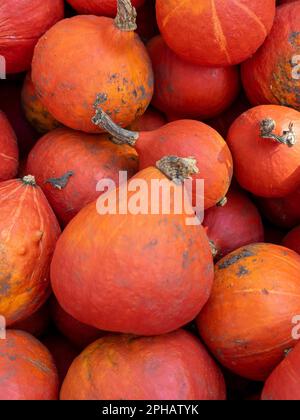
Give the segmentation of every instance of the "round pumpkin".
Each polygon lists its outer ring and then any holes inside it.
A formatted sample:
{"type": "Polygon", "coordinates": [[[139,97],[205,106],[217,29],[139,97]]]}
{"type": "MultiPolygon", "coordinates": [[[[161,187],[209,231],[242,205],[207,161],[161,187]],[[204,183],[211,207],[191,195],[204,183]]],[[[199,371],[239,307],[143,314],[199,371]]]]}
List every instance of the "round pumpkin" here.
{"type": "Polygon", "coordinates": [[[0,183],[0,236],[1,240],[0,251],[0,314],[5,317],[8,326],[15,322],[24,320],[36,311],[46,300],[50,292],[49,271],[51,258],[60,232],[58,223],[43,193],[36,184],[33,176],[27,176],[22,179],[8,181],[0,183]]]}
{"type": "Polygon", "coordinates": [[[34,48],[40,37],[52,26],[64,17],[64,4],[63,0],[29,0],[2,0],[0,11],[0,56],[3,56],[5,60],[7,73],[18,73],[29,69],[31,64],[34,48]]]}
{"type": "Polygon", "coordinates": [[[295,1],[277,8],[277,12],[273,28],[262,48],[251,58],[242,65],[242,79],[245,90],[250,101],[253,105],[266,104],[277,104],[292,107],[300,111],[299,93],[300,87],[300,1],[295,1]]]}
{"type": "Polygon", "coordinates": [[[286,247],[293,250],[299,254],[300,254],[300,226],[297,226],[288,233],[283,239],[283,240],[282,244],[286,247]]]}
{"type": "Polygon", "coordinates": [[[130,129],[136,131],[152,131],[157,129],[161,127],[167,123],[167,121],[163,114],[153,108],[148,108],[144,114],[133,122],[130,126],[130,129]]]}
{"type": "Polygon", "coordinates": [[[239,375],[254,380],[264,381],[284,357],[285,351],[296,345],[291,333],[293,325],[292,320],[295,315],[300,313],[300,256],[287,248],[271,244],[258,243],[243,247],[229,254],[217,263],[215,269],[215,277],[212,293],[207,304],[198,316],[197,322],[201,337],[218,360],[227,368],[239,375]]]}
{"type": "Polygon", "coordinates": [[[42,307],[27,318],[22,321],[17,322],[11,325],[10,328],[16,330],[21,330],[26,332],[36,337],[39,337],[44,334],[48,327],[50,322],[50,309],[47,301],[42,307]]]}
{"type": "Polygon", "coordinates": [[[275,13],[275,0],[228,0],[201,1],[189,0],[178,3],[178,0],[156,0],[156,6],[157,20],[160,31],[167,44],[178,56],[187,61],[204,66],[226,66],[240,63],[252,55],[263,43],[272,27],[275,13]]]}
{"type": "Polygon", "coordinates": [[[32,66],[32,78],[38,97],[46,108],[59,122],[71,128],[86,132],[100,132],[91,122],[94,112],[94,105],[98,94],[101,99],[101,105],[121,126],[128,126],[138,117],[142,115],[151,101],[153,92],[153,75],[150,60],[145,47],[134,30],[136,26],[134,10],[128,6],[129,0],[117,0],[125,7],[120,9],[115,21],[111,18],[83,15],[63,20],[50,29],[39,41],[35,50],[32,66]]]}
{"type": "Polygon", "coordinates": [[[161,336],[147,338],[124,335],[114,335],[103,338],[90,345],[81,355],[77,357],[71,366],[62,387],[60,395],[61,400],[190,400],[224,400],[226,396],[224,380],[221,372],[198,339],[186,331],[181,330],[161,336]]]}
{"type": "Polygon", "coordinates": [[[228,144],[233,156],[235,176],[242,187],[258,196],[267,197],[284,197],[300,187],[300,113],[292,109],[275,105],[262,105],[250,109],[237,118],[230,128],[227,139],[228,144]]]}
{"type": "Polygon", "coordinates": [[[16,138],[14,131],[9,122],[5,114],[0,110],[0,181],[3,181],[14,178],[16,176],[18,168],[18,148],[16,138]]]}
{"type": "Polygon", "coordinates": [[[184,186],[168,179],[175,173],[179,175],[181,168],[186,175],[195,170],[194,159],[179,159],[172,157],[157,162],[167,175],[155,167],[150,167],[140,172],[117,190],[111,190],[96,203],[94,202],[82,209],[66,228],[57,244],[51,266],[51,278],[53,290],[62,308],[79,321],[103,330],[146,335],[161,334],[175,330],[194,319],[208,299],[213,281],[213,264],[209,243],[203,228],[195,216],[188,199],[184,201],[184,209],[178,211],[176,198],[184,192],[184,186]],[[151,194],[153,181],[164,185],[170,194],[156,196],[155,188],[151,194]],[[135,185],[142,182],[143,186],[138,194],[135,185]],[[149,191],[157,206],[153,209],[149,191]],[[116,211],[109,205],[116,202],[116,211]],[[169,211],[164,210],[169,202],[169,211]],[[139,209],[140,202],[144,209],[139,209]]]}
{"type": "Polygon", "coordinates": [[[80,322],[64,311],[55,298],[56,297],[52,297],[50,303],[51,317],[56,327],[64,337],[68,339],[76,348],[83,349],[93,342],[97,339],[101,337],[104,333],[96,328],[87,325],[80,322]]]}
{"type": "Polygon", "coordinates": [[[178,120],[165,125],[153,131],[145,132],[136,132],[122,129],[113,122],[110,117],[97,107],[96,115],[93,119],[94,124],[109,132],[114,140],[124,144],[129,144],[135,147],[139,156],[139,165],[140,169],[145,169],[151,165],[155,165],[158,160],[168,155],[174,155],[182,157],[189,156],[196,158],[199,171],[191,176],[195,185],[193,189],[193,205],[203,210],[213,206],[222,200],[228,191],[231,182],[233,169],[232,166],[232,157],[229,149],[223,138],[212,128],[202,122],[191,120],[178,120]],[[202,191],[196,188],[196,180],[204,180],[205,188],[204,198],[202,191]]]}
{"type": "Polygon", "coordinates": [[[264,387],[262,394],[262,400],[300,400],[300,344],[298,344],[293,350],[289,352],[287,356],[275,369],[267,380],[264,387]]]}
{"type": "Polygon", "coordinates": [[[100,193],[97,189],[98,182],[104,178],[108,178],[117,183],[119,179],[119,171],[126,171],[129,179],[138,171],[138,157],[134,149],[126,145],[116,145],[110,141],[107,134],[94,135],[82,133],[65,128],[60,128],[47,134],[38,141],[28,156],[26,172],[35,176],[37,184],[42,188],[49,202],[62,224],[66,224],[87,204],[97,199],[100,193]]]}
{"type": "Polygon", "coordinates": [[[56,400],[58,396],[58,375],[52,357],[47,349],[39,341],[29,334],[22,331],[14,330],[7,330],[5,339],[0,340],[0,400],[56,400]]]}
{"type": "Polygon", "coordinates": [[[148,43],[148,51],[152,62],[154,74],[155,84],[154,94],[152,102],[154,106],[169,116],[173,119],[189,118],[194,119],[204,119],[211,118],[219,114],[229,107],[236,97],[239,90],[239,75],[238,68],[234,66],[230,66],[225,68],[205,67],[189,63],[176,56],[174,52],[169,49],[161,36],[157,36],[148,43]]]}
{"type": "Polygon", "coordinates": [[[205,212],[205,217],[203,223],[208,237],[211,242],[213,249],[215,258],[220,258],[242,246],[257,242],[262,242],[264,239],[264,230],[261,218],[259,213],[255,206],[245,193],[236,189],[231,189],[226,196],[228,202],[223,206],[216,206],[209,209],[205,212]]]}
{"type": "MultiPolygon", "coordinates": [[[[86,14],[97,15],[102,16],[115,17],[117,12],[117,0],[66,0],[79,14],[86,14]]],[[[132,7],[139,7],[143,4],[145,0],[131,0],[132,7]]]]}
{"type": "Polygon", "coordinates": [[[22,105],[26,118],[35,129],[38,132],[43,134],[55,129],[59,126],[59,124],[43,105],[37,96],[34,86],[31,79],[31,74],[32,73],[28,72],[25,78],[22,90],[21,97],[22,105]]]}

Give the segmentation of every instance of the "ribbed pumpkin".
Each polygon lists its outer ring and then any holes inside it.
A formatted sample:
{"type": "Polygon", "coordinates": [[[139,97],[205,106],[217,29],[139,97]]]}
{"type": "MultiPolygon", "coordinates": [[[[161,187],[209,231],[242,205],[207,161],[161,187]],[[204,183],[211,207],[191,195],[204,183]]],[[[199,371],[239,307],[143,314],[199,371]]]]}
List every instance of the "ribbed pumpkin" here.
{"type": "Polygon", "coordinates": [[[104,330],[145,335],[161,334],[177,329],[194,319],[208,299],[213,281],[213,264],[209,243],[203,228],[195,217],[188,198],[184,200],[184,208],[178,211],[178,195],[182,197],[185,187],[168,179],[176,175],[176,182],[196,170],[194,159],[180,159],[172,156],[163,159],[157,164],[165,173],[155,167],[150,167],[138,173],[127,184],[123,184],[117,191],[111,190],[96,203],[89,204],[74,218],[64,231],[57,245],[51,265],[51,278],[53,290],[62,308],[79,321],[104,330]],[[164,184],[169,193],[165,194],[152,188],[152,182],[164,184]],[[140,183],[144,186],[138,192],[135,185],[140,183]],[[108,203],[112,205],[109,212],[107,208],[108,203]],[[164,210],[169,203],[169,211],[164,210]],[[115,212],[112,206],[116,203],[115,212]]]}
{"type": "Polygon", "coordinates": [[[60,128],[47,134],[38,141],[28,156],[26,172],[35,176],[37,183],[43,190],[50,204],[61,222],[65,225],[87,204],[97,199],[100,193],[97,189],[98,182],[104,178],[108,178],[117,183],[119,179],[119,171],[127,172],[128,179],[138,171],[138,157],[134,149],[126,145],[117,145],[111,142],[107,134],[93,135],[80,132],[65,128],[60,128]]]}
{"type": "MultiPolygon", "coordinates": [[[[79,14],[86,14],[97,15],[102,16],[115,17],[117,10],[117,0],[66,0],[79,14]]],[[[132,6],[137,7],[141,6],[145,0],[131,0],[132,6]]]]}
{"type": "Polygon", "coordinates": [[[205,67],[189,63],[176,56],[174,52],[169,49],[161,36],[157,36],[148,43],[148,51],[152,62],[155,81],[155,88],[152,102],[154,106],[169,116],[174,120],[183,118],[200,119],[204,119],[211,118],[219,114],[229,107],[236,97],[239,90],[239,73],[237,67],[231,66],[225,68],[205,67]]]}
{"type": "Polygon", "coordinates": [[[29,69],[31,64],[34,48],[39,38],[52,26],[64,16],[64,4],[63,0],[5,0],[1,0],[0,15],[0,55],[5,58],[7,73],[18,73],[29,69]]]}
{"type": "Polygon", "coordinates": [[[293,250],[299,254],[300,254],[300,226],[297,226],[297,227],[290,231],[283,239],[283,245],[288,248],[293,250]]]}
{"type": "Polygon", "coordinates": [[[282,105],[292,107],[300,111],[299,91],[300,91],[300,61],[299,57],[300,51],[300,5],[299,1],[295,1],[277,8],[277,12],[273,28],[262,48],[251,58],[242,65],[242,74],[243,84],[249,99],[253,105],[265,104],[269,103],[282,105]]]}
{"type": "Polygon", "coordinates": [[[30,123],[38,132],[43,134],[55,129],[59,126],[58,122],[47,110],[41,102],[36,94],[34,86],[31,79],[31,74],[32,73],[28,72],[24,81],[21,95],[22,105],[25,114],[27,119],[30,123]]]}
{"type": "Polygon", "coordinates": [[[247,190],[258,196],[267,197],[283,197],[295,191],[300,185],[300,113],[292,109],[275,105],[261,105],[248,110],[235,120],[228,133],[227,142],[232,153],[234,161],[234,173],[240,185],[247,190]]]}
{"type": "Polygon", "coordinates": [[[293,338],[291,333],[293,327],[292,320],[295,315],[300,313],[300,256],[287,248],[276,245],[260,243],[240,248],[228,255],[217,263],[215,269],[215,278],[212,293],[208,302],[199,315],[197,322],[201,336],[211,351],[224,366],[241,376],[255,380],[265,380],[284,357],[286,351],[295,346],[297,342],[293,338]]]}
{"type": "Polygon", "coordinates": [[[16,176],[18,168],[18,148],[15,134],[7,118],[4,113],[0,110],[0,181],[3,181],[14,178],[16,176]]]}
{"type": "Polygon", "coordinates": [[[172,122],[152,131],[146,132],[136,132],[122,129],[115,124],[108,115],[103,112],[98,106],[93,120],[95,124],[109,132],[114,140],[124,144],[129,144],[135,147],[139,156],[139,165],[140,169],[144,169],[152,165],[155,165],[158,160],[168,155],[174,155],[182,157],[189,156],[196,158],[199,172],[191,176],[195,182],[200,179],[205,181],[205,191],[204,198],[201,191],[197,191],[196,186],[193,190],[193,203],[196,207],[198,203],[204,201],[204,208],[206,209],[213,206],[222,200],[228,191],[231,182],[233,169],[232,166],[232,157],[229,149],[223,138],[212,128],[202,122],[191,120],[180,120],[172,122]]]}
{"type": "Polygon", "coordinates": [[[46,300],[50,292],[49,275],[50,263],[56,242],[60,233],[60,229],[56,219],[43,193],[36,185],[33,176],[27,176],[22,179],[8,181],[0,183],[0,235],[1,239],[0,248],[0,314],[6,318],[7,326],[27,318],[37,310],[46,300]]]}
{"type": "Polygon", "coordinates": [[[226,0],[201,1],[189,0],[182,2],[175,0],[156,0],[157,19],[161,34],[170,48],[179,56],[185,60],[205,66],[226,66],[240,63],[249,57],[262,45],[272,26],[275,12],[275,0],[226,0]]]}
{"type": "Polygon", "coordinates": [[[181,330],[166,335],[145,338],[123,335],[106,337],[97,341],[86,349],[73,363],[70,368],[62,387],[60,396],[62,400],[184,400],[224,400],[226,396],[224,380],[221,372],[198,339],[186,331],[181,330]]]}
{"type": "Polygon", "coordinates": [[[8,330],[6,333],[6,339],[0,339],[0,400],[56,400],[58,396],[58,375],[52,357],[46,347],[32,336],[24,332],[15,330],[8,330]]]}
{"type": "Polygon", "coordinates": [[[300,400],[300,344],[296,344],[298,345],[295,347],[272,373],[266,382],[262,394],[262,400],[300,400]]]}
{"type": "Polygon", "coordinates": [[[205,212],[205,217],[203,222],[207,235],[211,242],[215,258],[220,258],[242,246],[256,242],[262,242],[264,238],[264,230],[260,214],[254,205],[244,192],[232,188],[226,196],[228,202],[223,206],[216,206],[209,209],[205,212]]]}
{"type": "Polygon", "coordinates": [[[118,0],[119,8],[118,14],[115,20],[110,18],[84,15],[63,20],[50,29],[39,41],[35,50],[32,66],[32,78],[38,97],[47,109],[58,121],[71,128],[87,132],[99,132],[91,121],[94,111],[93,107],[98,94],[101,99],[102,107],[107,112],[122,126],[127,126],[144,113],[151,100],[153,92],[153,75],[150,60],[145,47],[134,30],[136,26],[135,21],[135,11],[130,4],[130,0],[118,0]]]}

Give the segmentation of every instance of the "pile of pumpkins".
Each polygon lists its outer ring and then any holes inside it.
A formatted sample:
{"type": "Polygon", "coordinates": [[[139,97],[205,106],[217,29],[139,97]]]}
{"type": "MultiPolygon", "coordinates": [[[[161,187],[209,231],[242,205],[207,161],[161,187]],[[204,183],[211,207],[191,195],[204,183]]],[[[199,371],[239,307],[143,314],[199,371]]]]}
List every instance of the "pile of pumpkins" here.
{"type": "MultiPolygon", "coordinates": [[[[0,341],[0,399],[67,400],[151,400],[300,399],[300,187],[300,0],[213,0],[185,0],[2,0],[0,8],[0,59],[8,78],[0,81],[0,314],[2,325],[0,341]],[[103,193],[108,198],[117,191],[99,191],[98,183],[109,178],[118,188],[117,207],[127,206],[133,195],[128,182],[142,180],[150,188],[153,180],[165,181],[176,192],[187,178],[195,183],[204,179],[204,195],[195,188],[189,196],[189,211],[201,200],[205,216],[195,224],[186,224],[186,212],[122,212],[99,214],[96,201],[103,193]],[[119,184],[119,172],[126,173],[128,181],[119,184]]],[[[140,201],[145,202],[148,194],[141,192],[140,201]]]]}

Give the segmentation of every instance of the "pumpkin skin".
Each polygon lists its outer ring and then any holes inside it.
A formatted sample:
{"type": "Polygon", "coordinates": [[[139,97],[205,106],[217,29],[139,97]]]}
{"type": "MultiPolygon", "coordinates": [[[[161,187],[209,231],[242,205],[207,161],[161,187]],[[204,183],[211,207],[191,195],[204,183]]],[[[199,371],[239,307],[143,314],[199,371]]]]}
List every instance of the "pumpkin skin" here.
{"type": "Polygon", "coordinates": [[[49,271],[50,263],[56,242],[60,233],[60,229],[56,219],[42,191],[35,185],[31,177],[0,183],[0,235],[1,239],[0,254],[0,312],[5,318],[8,326],[18,321],[22,321],[38,310],[48,297],[50,292],[49,271]]]}
{"type": "Polygon", "coordinates": [[[300,174],[299,170],[300,160],[300,113],[292,109],[275,105],[262,105],[250,109],[237,118],[230,128],[227,139],[227,142],[232,153],[234,162],[234,172],[238,182],[243,188],[258,196],[267,197],[280,197],[288,195],[298,188],[300,184],[300,174]],[[271,118],[276,124],[275,134],[281,136],[283,132],[289,128],[289,124],[293,122],[293,130],[296,142],[293,147],[289,147],[285,144],[281,144],[270,138],[262,138],[260,131],[260,124],[263,120],[271,118]],[[253,161],[253,165],[248,164],[253,161]]]}
{"type": "Polygon", "coordinates": [[[300,312],[300,281],[299,277],[300,261],[300,256],[293,251],[278,245],[259,243],[242,247],[228,255],[216,264],[213,291],[207,304],[198,316],[197,323],[202,338],[212,352],[223,365],[240,376],[259,381],[265,380],[284,357],[286,350],[293,347],[296,343],[291,334],[293,317],[300,312]]]}
{"type": "Polygon", "coordinates": [[[15,134],[7,118],[4,113],[0,110],[0,181],[3,181],[14,178],[17,173],[18,167],[18,162],[19,156],[17,143],[15,134]]]}
{"type": "Polygon", "coordinates": [[[51,300],[51,317],[55,325],[62,335],[68,339],[76,348],[83,349],[93,342],[105,334],[103,332],[95,328],[80,322],[64,311],[55,298],[54,296],[51,300]]]}
{"type": "Polygon", "coordinates": [[[275,369],[267,380],[264,387],[262,394],[262,400],[300,400],[300,345],[298,344],[287,356],[275,369]]]}
{"type": "Polygon", "coordinates": [[[266,104],[277,104],[291,107],[300,111],[299,97],[300,81],[300,73],[299,68],[300,60],[296,58],[299,57],[300,38],[299,34],[300,28],[300,3],[298,1],[278,7],[273,29],[261,49],[251,58],[242,65],[242,75],[243,85],[250,101],[253,105],[266,104]]]}
{"type": "MultiPolygon", "coordinates": [[[[89,14],[94,15],[111,17],[115,17],[117,12],[117,0],[66,0],[79,14],[89,14]]],[[[139,7],[143,4],[145,0],[131,0],[132,7],[139,7]]]]}
{"type": "Polygon", "coordinates": [[[26,332],[38,338],[39,337],[44,334],[48,327],[50,322],[50,309],[47,301],[40,309],[27,318],[22,321],[17,322],[13,324],[10,328],[16,330],[21,330],[26,332]]]}
{"type": "Polygon", "coordinates": [[[170,48],[181,58],[193,63],[204,66],[226,66],[240,63],[249,57],[262,45],[272,26],[275,13],[275,0],[266,0],[262,2],[258,0],[230,0],[200,1],[188,0],[180,3],[176,0],[156,0],[156,6],[157,22],[163,37],[170,48]]]}
{"type": "Polygon", "coordinates": [[[300,226],[297,226],[297,227],[290,231],[283,239],[283,240],[282,244],[286,247],[293,250],[299,254],[300,254],[300,226]]]}
{"type": "Polygon", "coordinates": [[[22,331],[14,330],[8,330],[6,333],[6,339],[0,341],[0,400],[56,400],[58,396],[58,375],[52,357],[46,347],[31,335],[22,331]]]}
{"type": "Polygon", "coordinates": [[[146,112],[140,117],[136,120],[130,125],[130,129],[134,131],[152,131],[157,129],[161,127],[167,123],[167,121],[163,114],[153,108],[148,108],[146,112]]]}
{"type": "Polygon", "coordinates": [[[91,122],[94,112],[93,107],[98,93],[102,98],[101,107],[113,117],[116,122],[125,127],[131,124],[135,119],[143,114],[152,99],[153,91],[153,75],[150,61],[145,47],[136,33],[118,29],[111,18],[91,16],[76,16],[70,19],[63,20],[50,29],[39,41],[35,50],[32,66],[32,78],[38,97],[51,114],[61,123],[76,130],[93,133],[100,131],[91,122]]]}
{"type": "Polygon", "coordinates": [[[169,49],[161,36],[157,36],[149,42],[147,46],[153,67],[155,83],[154,95],[152,101],[153,105],[161,111],[172,117],[173,120],[186,118],[197,119],[204,119],[211,118],[219,114],[229,107],[237,96],[240,88],[238,68],[233,66],[224,68],[206,67],[202,67],[187,62],[176,56],[174,52],[169,49]]]}
{"type": "Polygon", "coordinates": [[[223,206],[216,206],[209,209],[205,212],[205,217],[203,222],[207,235],[214,246],[216,254],[216,258],[220,258],[242,246],[257,242],[262,242],[264,239],[264,229],[260,215],[254,204],[250,200],[245,193],[236,189],[231,189],[227,195],[227,203],[223,206]]]}
{"type": "Polygon", "coordinates": [[[29,69],[31,64],[34,48],[39,38],[52,26],[64,17],[64,4],[63,0],[45,0],[42,2],[39,0],[2,0],[0,11],[0,55],[4,56],[6,63],[6,71],[8,74],[21,72],[29,69]]]}
{"type": "Polygon", "coordinates": [[[221,372],[198,339],[186,331],[181,330],[161,336],[144,338],[124,335],[117,336],[113,335],[100,339],[91,345],[73,362],[62,387],[60,395],[61,400],[182,400],[224,400],[226,396],[224,380],[221,372]],[[88,370],[92,376],[88,379],[88,370]]]}
{"type": "Polygon", "coordinates": [[[107,134],[94,135],[82,133],[65,128],[60,128],[47,134],[38,141],[28,156],[26,172],[34,175],[38,184],[43,190],[51,206],[63,225],[67,224],[85,205],[97,199],[100,194],[96,189],[98,181],[104,178],[109,178],[117,183],[119,178],[119,171],[127,171],[129,179],[138,171],[138,157],[134,149],[126,145],[117,145],[111,142],[107,134]]]}
{"type": "MultiPolygon", "coordinates": [[[[99,214],[95,202],[85,207],[71,222],[64,231],[57,245],[51,265],[51,278],[53,291],[64,310],[80,321],[106,331],[130,333],[142,335],[150,335],[161,334],[175,330],[194,319],[208,299],[213,281],[213,262],[208,240],[201,224],[187,226],[186,214],[194,214],[191,208],[183,212],[166,214],[151,214],[151,206],[146,214],[135,214],[131,211],[126,214],[99,214]]],[[[138,182],[143,179],[147,187],[141,189],[140,202],[151,205],[148,196],[152,180],[163,180],[177,192],[182,193],[182,187],[173,183],[156,168],[150,167],[136,174],[130,181],[138,182]]],[[[135,193],[128,190],[128,184],[123,184],[116,193],[128,194],[128,200],[124,196],[120,201],[117,195],[117,205],[126,206],[132,202],[135,193]]],[[[114,199],[116,191],[112,190],[106,197],[107,200],[114,199]]],[[[171,194],[171,210],[176,196],[171,194]]],[[[163,204],[162,199],[158,202],[163,204]]]]}
{"type": "Polygon", "coordinates": [[[36,95],[35,89],[31,79],[31,74],[32,73],[28,72],[24,81],[21,95],[22,105],[25,114],[27,119],[34,128],[38,132],[43,134],[55,129],[59,126],[59,124],[43,105],[36,95]]]}

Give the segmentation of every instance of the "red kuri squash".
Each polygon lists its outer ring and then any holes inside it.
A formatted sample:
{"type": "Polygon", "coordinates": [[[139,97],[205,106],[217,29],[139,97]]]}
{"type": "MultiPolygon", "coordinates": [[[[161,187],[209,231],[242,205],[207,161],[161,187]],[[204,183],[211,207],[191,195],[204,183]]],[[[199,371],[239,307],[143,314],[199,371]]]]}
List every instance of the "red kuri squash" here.
{"type": "MultiPolygon", "coordinates": [[[[111,17],[115,17],[117,12],[117,0],[66,0],[79,14],[87,14],[94,15],[111,17]]],[[[135,7],[139,7],[143,4],[145,0],[131,0],[132,6],[135,7]]]]}
{"type": "Polygon", "coordinates": [[[293,251],[277,245],[259,243],[240,248],[225,257],[216,264],[213,291],[207,304],[199,315],[197,322],[201,336],[212,352],[223,365],[237,374],[244,377],[255,380],[265,380],[284,357],[285,351],[293,347],[296,343],[291,334],[293,326],[292,320],[295,315],[300,313],[300,256],[293,251]]]}
{"type": "Polygon", "coordinates": [[[18,148],[15,134],[7,118],[4,113],[0,110],[0,182],[3,181],[14,178],[16,176],[18,168],[18,148]]]}
{"type": "Polygon", "coordinates": [[[179,56],[185,60],[205,66],[226,66],[240,63],[249,57],[262,45],[272,26],[275,13],[275,0],[221,0],[203,1],[187,0],[179,2],[175,0],[156,0],[157,20],[161,33],[169,47],[179,56]]]}
{"type": "Polygon", "coordinates": [[[226,396],[224,380],[221,372],[198,339],[186,331],[180,330],[175,332],[161,336],[144,338],[124,335],[105,337],[90,345],[72,364],[62,387],[60,396],[62,400],[87,400],[91,399],[104,400],[224,400],[226,396]]]}

